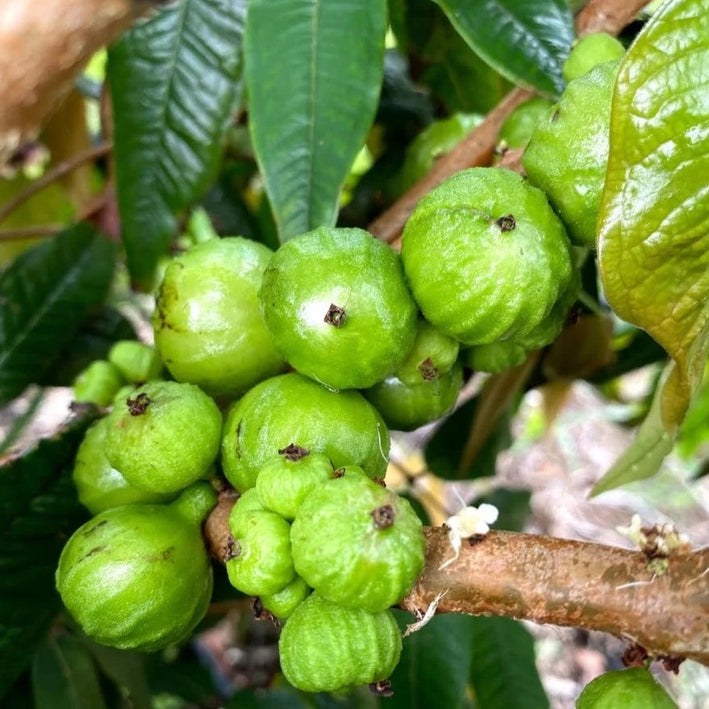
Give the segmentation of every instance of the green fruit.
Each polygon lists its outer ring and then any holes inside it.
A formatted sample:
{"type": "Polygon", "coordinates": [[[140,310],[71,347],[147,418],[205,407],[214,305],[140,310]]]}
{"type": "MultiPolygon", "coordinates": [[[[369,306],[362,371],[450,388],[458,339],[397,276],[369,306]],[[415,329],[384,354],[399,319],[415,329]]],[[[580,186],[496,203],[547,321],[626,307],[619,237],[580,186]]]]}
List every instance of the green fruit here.
{"type": "Polygon", "coordinates": [[[236,526],[241,524],[241,516],[247,513],[255,510],[262,511],[268,511],[263,505],[257,492],[256,488],[250,488],[240,495],[232,508],[230,515],[230,525],[236,526]]]}
{"type": "Polygon", "coordinates": [[[260,500],[266,508],[290,520],[294,519],[298,509],[309,492],[320,484],[334,477],[334,469],[328,457],[320,453],[310,451],[297,445],[291,445],[279,451],[279,455],[268,460],[260,470],[256,482],[256,489],[260,500]]]}
{"type": "Polygon", "coordinates": [[[596,225],[608,159],[611,101],[619,61],[602,63],[568,84],[556,106],[538,123],[522,158],[522,162],[530,182],[545,192],[550,202],[567,227],[569,235],[576,244],[594,247],[596,240],[596,225]]]}
{"type": "Polygon", "coordinates": [[[388,377],[363,393],[378,410],[389,428],[393,430],[411,431],[437,419],[449,412],[454,407],[463,382],[461,365],[455,365],[452,369],[429,380],[422,379],[417,383],[406,383],[396,376],[388,377]]]}
{"type": "Polygon", "coordinates": [[[81,403],[92,403],[102,407],[110,404],[124,382],[120,372],[112,363],[102,360],[98,360],[93,362],[77,376],[73,383],[74,401],[81,403]]]}
{"type": "Polygon", "coordinates": [[[158,292],[153,322],[156,347],[174,379],[197,384],[210,395],[232,397],[242,393],[258,382],[284,369],[284,362],[277,352],[262,317],[257,295],[264,271],[273,252],[262,244],[239,237],[231,237],[211,240],[197,245],[170,262],[158,292]]]}
{"type": "Polygon", "coordinates": [[[112,467],[105,455],[104,446],[107,429],[107,418],[102,418],[88,429],[77,452],[73,472],[73,479],[77,490],[79,501],[94,515],[108,509],[126,504],[142,502],[143,503],[164,502],[175,496],[150,492],[129,484],[120,472],[112,467]]]}
{"type": "Polygon", "coordinates": [[[309,379],[296,373],[290,373],[266,380],[253,388],[230,408],[225,424],[221,459],[224,472],[230,483],[241,493],[254,486],[260,469],[281,450],[294,443],[311,451],[323,453],[337,467],[350,463],[360,465],[371,477],[382,478],[386,470],[390,443],[388,429],[377,410],[357,391],[332,392],[309,379]]]}
{"type": "Polygon", "coordinates": [[[291,539],[293,560],[297,573],[324,598],[346,607],[376,612],[386,609],[400,601],[409,590],[423,569],[425,542],[421,522],[407,501],[366,477],[354,466],[349,466],[342,477],[324,483],[312,491],[301,506],[291,528],[291,539]]]}
{"type": "Polygon", "coordinates": [[[403,382],[409,384],[417,384],[434,380],[452,369],[457,359],[459,351],[459,345],[458,341],[442,333],[432,325],[423,319],[419,319],[416,337],[413,345],[405,359],[393,374],[403,382]]]}
{"type": "Polygon", "coordinates": [[[363,230],[321,227],[292,239],[278,249],[264,274],[260,297],[266,322],[278,349],[297,371],[332,389],[366,388],[393,372],[412,346],[415,337],[417,310],[406,285],[398,254],[390,247],[363,230]]]}
{"type": "Polygon", "coordinates": [[[347,692],[358,686],[379,682],[389,677],[399,661],[402,644],[401,635],[391,611],[384,611],[373,614],[363,610],[346,609],[327,601],[317,593],[313,593],[295,609],[283,628],[279,642],[281,668],[287,680],[298,689],[310,692],[347,692]]]}
{"type": "Polygon", "coordinates": [[[212,399],[194,385],[169,381],[154,381],[137,388],[124,405],[117,405],[109,416],[105,444],[105,454],[111,465],[118,469],[129,483],[148,491],[159,493],[169,493],[181,490],[205,475],[218,455],[221,436],[222,415],[212,399]]]}
{"type": "Polygon", "coordinates": [[[586,686],[577,700],[576,709],[677,709],[677,705],[646,668],[630,668],[608,672],[596,678],[586,686]]]}
{"type": "Polygon", "coordinates": [[[536,124],[543,116],[547,115],[553,104],[547,99],[540,97],[534,97],[524,102],[514,109],[501,125],[499,135],[499,143],[505,147],[511,149],[523,148],[527,145],[536,124]]]}
{"type": "Polygon", "coordinates": [[[125,380],[137,384],[160,378],[163,367],[162,360],[154,348],[138,341],[125,340],[115,343],[109,352],[108,359],[121,373],[125,380]]]}
{"type": "Polygon", "coordinates": [[[498,373],[520,365],[525,361],[529,350],[513,340],[505,340],[482,345],[474,346],[463,351],[462,358],[466,366],[474,371],[498,373]]]}
{"type": "Polygon", "coordinates": [[[621,42],[612,35],[600,32],[586,35],[578,40],[573,46],[571,51],[562,68],[562,74],[567,83],[585,74],[596,66],[605,62],[619,60],[625,55],[625,48],[621,42]]]}
{"type": "Polygon", "coordinates": [[[310,593],[311,589],[300,576],[296,576],[295,579],[275,594],[260,596],[261,605],[266,610],[273,614],[276,618],[283,619],[288,618],[303,601],[307,598],[310,593]]]}
{"type": "Polygon", "coordinates": [[[251,510],[234,515],[233,511],[239,506],[237,502],[230,515],[229,526],[233,541],[230,545],[230,555],[225,565],[230,583],[241,592],[252,596],[273,595],[284,589],[295,578],[290,541],[290,524],[278,514],[269,511],[251,510]]]}
{"type": "Polygon", "coordinates": [[[397,184],[397,191],[401,193],[405,192],[428,173],[433,166],[436,159],[448,152],[480,124],[484,117],[477,114],[456,113],[449,117],[435,122],[426,127],[408,146],[397,184]]]}
{"type": "Polygon", "coordinates": [[[546,318],[572,278],[573,270],[571,248],[563,226],[550,207],[543,193],[526,182],[520,175],[502,168],[471,168],[452,176],[420,201],[406,224],[402,238],[402,257],[407,278],[415,298],[427,320],[441,331],[467,345],[475,345],[527,334],[546,318]]]}
{"type": "Polygon", "coordinates": [[[201,536],[201,522],[216,501],[216,495],[208,483],[200,483],[184,491],[176,501],[167,505],[133,504],[106,510],[79,528],[68,541],[62,552],[56,574],[56,585],[66,607],[86,633],[100,643],[120,648],[153,651],[181,641],[189,635],[205,614],[212,592],[212,574],[210,561],[201,536]]]}

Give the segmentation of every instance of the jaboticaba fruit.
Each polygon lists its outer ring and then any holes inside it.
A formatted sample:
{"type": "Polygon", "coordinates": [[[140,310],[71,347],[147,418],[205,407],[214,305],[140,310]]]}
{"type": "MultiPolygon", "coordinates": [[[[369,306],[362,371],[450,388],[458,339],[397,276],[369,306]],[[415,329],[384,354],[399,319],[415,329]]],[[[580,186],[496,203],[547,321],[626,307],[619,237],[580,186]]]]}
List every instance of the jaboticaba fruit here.
{"type": "Polygon", "coordinates": [[[208,241],[194,246],[169,264],[158,292],[153,322],[156,346],[174,379],[197,384],[212,396],[235,396],[245,391],[256,383],[281,371],[285,364],[277,352],[262,317],[257,295],[264,270],[273,252],[262,244],[239,237],[228,237],[208,241]]]}
{"type": "Polygon", "coordinates": [[[330,460],[323,454],[310,451],[294,443],[279,451],[279,455],[268,460],[260,470],[256,482],[256,488],[260,500],[266,508],[290,520],[294,518],[301,503],[313,488],[334,477],[334,468],[330,460]]]}
{"type": "Polygon", "coordinates": [[[226,567],[229,579],[233,586],[244,593],[255,596],[275,594],[285,588],[295,577],[290,547],[290,524],[278,514],[264,510],[252,510],[236,515],[232,514],[238,509],[238,501],[230,516],[229,526],[232,537],[226,567]]]}
{"type": "Polygon", "coordinates": [[[104,444],[107,427],[107,418],[102,418],[88,429],[77,452],[73,472],[73,479],[77,490],[79,501],[94,515],[107,509],[121,505],[139,502],[147,503],[164,502],[172,498],[174,494],[165,495],[144,490],[128,483],[121,473],[108,462],[104,450],[104,444]]]}
{"type": "Polygon", "coordinates": [[[377,612],[396,604],[410,589],[423,569],[425,542],[421,522],[407,501],[368,478],[353,466],[348,466],[343,476],[324,483],[313,490],[300,507],[291,528],[291,540],[293,559],[297,573],[324,598],[343,606],[377,612]]]}
{"type": "Polygon", "coordinates": [[[314,452],[323,453],[337,467],[350,463],[360,465],[372,478],[383,478],[387,466],[390,441],[388,429],[377,410],[357,391],[333,392],[295,372],[274,377],[255,386],[231,407],[225,422],[221,461],[225,475],[234,487],[242,492],[255,485],[258,474],[265,462],[293,443],[314,452]]]}
{"type": "Polygon", "coordinates": [[[536,126],[522,159],[529,181],[544,191],[566,226],[571,240],[581,245],[596,246],[596,226],[608,159],[611,103],[613,88],[619,64],[617,60],[600,64],[568,84],[558,102],[536,126]]]}
{"type": "Polygon", "coordinates": [[[204,476],[218,455],[221,436],[222,416],[215,402],[195,385],[170,381],[153,381],[135,389],[123,404],[117,405],[108,417],[105,445],[106,457],[113,466],[118,469],[129,483],[152,492],[167,493],[179,491],[204,476]]]}
{"type": "Polygon", "coordinates": [[[363,230],[322,227],[294,238],[282,245],[275,254],[264,274],[260,297],[266,322],[278,349],[296,370],[322,384],[335,389],[367,388],[389,374],[401,363],[412,345],[416,330],[417,308],[407,288],[398,254],[390,247],[363,230]]]}
{"type": "Polygon", "coordinates": [[[121,648],[153,651],[180,641],[188,636],[206,612],[212,591],[212,574],[210,562],[201,534],[201,522],[216,501],[216,496],[209,483],[198,483],[183,492],[179,498],[170,504],[132,504],[106,510],[79,528],[63,548],[56,574],[57,588],[66,607],[87,634],[100,643],[121,648]]]}
{"type": "Polygon", "coordinates": [[[520,175],[502,168],[472,168],[452,176],[420,201],[406,224],[402,239],[402,257],[407,278],[415,298],[427,320],[443,332],[467,345],[480,344],[527,334],[545,319],[571,280],[573,270],[571,248],[563,226],[548,204],[544,193],[528,184],[520,175]]]}
{"type": "Polygon", "coordinates": [[[608,672],[596,678],[586,686],[577,700],[576,705],[577,709],[677,709],[677,705],[646,668],[630,668],[608,672]]]}
{"type": "Polygon", "coordinates": [[[375,613],[354,609],[346,609],[324,599],[317,593],[313,593],[295,609],[283,628],[279,643],[281,667],[286,678],[295,688],[311,692],[346,692],[358,686],[383,681],[390,676],[399,661],[402,644],[401,635],[393,615],[388,610],[375,613]]]}

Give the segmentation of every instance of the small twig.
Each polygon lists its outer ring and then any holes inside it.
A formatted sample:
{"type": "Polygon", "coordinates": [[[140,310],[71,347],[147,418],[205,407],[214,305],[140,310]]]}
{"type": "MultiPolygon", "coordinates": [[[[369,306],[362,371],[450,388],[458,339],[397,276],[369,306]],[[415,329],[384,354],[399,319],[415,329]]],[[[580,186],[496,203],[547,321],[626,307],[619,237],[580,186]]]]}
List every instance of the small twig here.
{"type": "Polygon", "coordinates": [[[66,226],[61,224],[46,224],[12,229],[0,230],[0,242],[5,241],[11,241],[23,239],[29,239],[40,238],[48,236],[54,236],[66,228],[66,226]]]}
{"type": "Polygon", "coordinates": [[[113,146],[112,141],[105,141],[93,147],[74,156],[70,159],[58,164],[51,170],[35,181],[0,208],[0,223],[6,219],[9,215],[33,196],[51,184],[85,163],[90,162],[109,153],[113,146]]]}

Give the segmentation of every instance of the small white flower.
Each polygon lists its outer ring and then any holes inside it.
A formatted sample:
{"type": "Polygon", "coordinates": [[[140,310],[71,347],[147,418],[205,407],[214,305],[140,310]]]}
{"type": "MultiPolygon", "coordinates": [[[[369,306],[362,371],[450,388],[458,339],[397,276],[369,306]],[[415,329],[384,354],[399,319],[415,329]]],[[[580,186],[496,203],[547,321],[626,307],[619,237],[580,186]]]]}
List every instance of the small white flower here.
{"type": "Polygon", "coordinates": [[[463,540],[475,536],[488,534],[489,526],[497,520],[500,511],[493,505],[484,503],[478,507],[472,506],[463,507],[458,513],[449,517],[444,524],[449,528],[448,536],[450,544],[454,551],[454,556],[442,564],[439,569],[445,568],[458,558],[463,540]]]}

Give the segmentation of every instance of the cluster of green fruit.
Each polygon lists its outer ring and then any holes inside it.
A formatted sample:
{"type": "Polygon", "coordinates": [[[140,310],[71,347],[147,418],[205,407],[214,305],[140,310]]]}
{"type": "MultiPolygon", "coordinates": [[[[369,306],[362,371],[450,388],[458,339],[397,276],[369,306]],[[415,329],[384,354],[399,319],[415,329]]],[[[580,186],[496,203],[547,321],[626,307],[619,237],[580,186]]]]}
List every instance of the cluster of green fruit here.
{"type": "MultiPolygon", "coordinates": [[[[412,430],[445,414],[454,405],[463,381],[463,365],[489,372],[511,367],[556,337],[577,294],[579,279],[572,239],[588,245],[589,215],[599,208],[593,191],[568,203],[563,197],[575,174],[586,189],[603,172],[598,164],[584,173],[571,163],[583,152],[578,136],[571,150],[568,139],[578,81],[611,88],[613,71],[606,63],[571,81],[559,104],[534,128],[523,161],[531,179],[498,167],[468,169],[452,177],[421,200],[405,226],[400,254],[361,229],[319,228],[288,241],[274,253],[264,245],[235,236],[199,243],[170,262],[157,294],[153,321],[156,350],[124,342],[76,382],[77,399],[114,407],[88,431],[78,454],[74,475],[80,498],[96,516],[71,537],[60,559],[56,583],[66,606],[86,632],[105,644],[151,650],[185,639],[204,615],[212,588],[211,569],[200,526],[216,500],[214,479],[220,472],[240,495],[231,514],[226,566],[231,583],[285,623],[280,642],[282,669],[293,685],[311,691],[338,690],[386,679],[398,660],[402,640],[389,609],[406,595],[424,566],[424,539],[421,524],[407,502],[383,486],[390,444],[389,429],[412,430]],[[541,178],[556,163],[560,186],[541,178]],[[563,146],[563,156],[541,152],[540,144],[563,146]],[[172,380],[158,380],[164,362],[172,380]]],[[[577,197],[584,192],[576,182],[571,189],[577,197]]]]}

